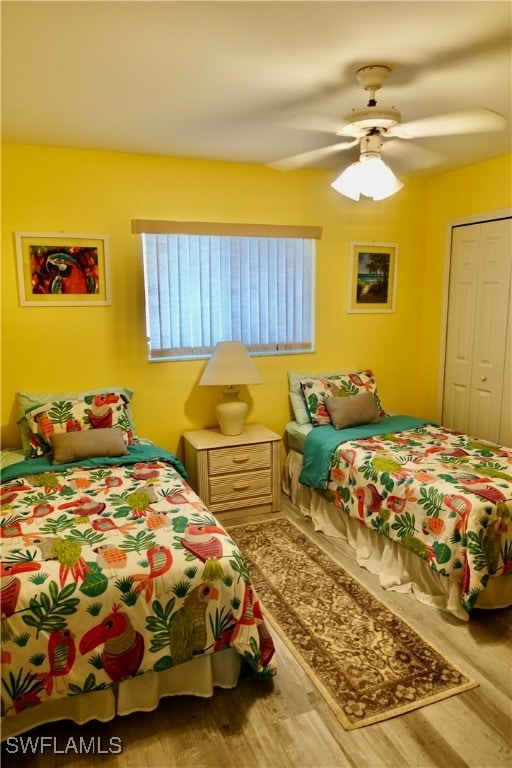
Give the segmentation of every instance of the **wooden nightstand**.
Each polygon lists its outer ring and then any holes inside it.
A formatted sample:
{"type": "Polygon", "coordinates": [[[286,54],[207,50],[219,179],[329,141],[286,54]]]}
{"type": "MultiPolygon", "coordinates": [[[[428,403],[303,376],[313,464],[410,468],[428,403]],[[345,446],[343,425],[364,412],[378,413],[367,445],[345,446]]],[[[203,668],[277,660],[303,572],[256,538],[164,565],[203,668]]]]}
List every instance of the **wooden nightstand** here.
{"type": "Polygon", "coordinates": [[[185,464],[191,486],[214,514],[220,515],[223,520],[244,514],[254,514],[280,511],[280,436],[260,424],[245,425],[243,434],[235,436],[225,436],[217,429],[190,431],[184,432],[185,464]]]}

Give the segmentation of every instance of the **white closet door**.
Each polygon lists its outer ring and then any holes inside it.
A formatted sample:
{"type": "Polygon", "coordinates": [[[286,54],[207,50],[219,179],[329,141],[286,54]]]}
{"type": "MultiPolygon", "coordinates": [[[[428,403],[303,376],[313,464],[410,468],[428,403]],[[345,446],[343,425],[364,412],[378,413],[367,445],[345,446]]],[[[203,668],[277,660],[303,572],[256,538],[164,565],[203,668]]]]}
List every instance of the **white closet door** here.
{"type": "Polygon", "coordinates": [[[501,413],[502,413],[499,441],[501,445],[512,446],[512,268],[511,268],[508,325],[506,342],[505,363],[503,390],[501,413]]]}
{"type": "Polygon", "coordinates": [[[467,431],[469,424],[470,400],[471,394],[472,355],[475,321],[474,309],[476,304],[480,224],[454,228],[452,232],[452,243],[448,308],[444,392],[442,421],[444,425],[460,431],[467,431]]]}
{"type": "Polygon", "coordinates": [[[453,228],[452,244],[443,406],[443,421],[445,425],[481,438],[499,442],[502,417],[502,403],[504,396],[504,375],[507,343],[507,327],[510,308],[511,240],[511,219],[506,219],[453,228]]]}

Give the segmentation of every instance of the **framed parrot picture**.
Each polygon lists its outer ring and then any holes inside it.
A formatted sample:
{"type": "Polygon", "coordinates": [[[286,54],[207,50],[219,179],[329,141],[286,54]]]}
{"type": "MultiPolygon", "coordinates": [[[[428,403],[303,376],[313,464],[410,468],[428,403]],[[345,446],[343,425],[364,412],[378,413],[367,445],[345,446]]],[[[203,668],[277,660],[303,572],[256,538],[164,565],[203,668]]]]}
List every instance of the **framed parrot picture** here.
{"type": "Polygon", "coordinates": [[[15,232],[15,240],[18,270],[19,301],[21,306],[57,306],[110,305],[109,240],[107,235],[98,235],[32,232],[15,232]]]}

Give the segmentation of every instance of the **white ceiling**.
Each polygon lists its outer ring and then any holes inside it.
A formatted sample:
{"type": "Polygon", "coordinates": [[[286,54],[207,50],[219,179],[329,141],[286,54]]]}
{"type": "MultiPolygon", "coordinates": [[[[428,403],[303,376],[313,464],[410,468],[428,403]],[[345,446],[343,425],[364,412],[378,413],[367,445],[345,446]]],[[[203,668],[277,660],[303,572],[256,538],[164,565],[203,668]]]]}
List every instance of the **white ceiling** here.
{"type": "MultiPolygon", "coordinates": [[[[338,136],[291,127],[294,116],[306,113],[343,115],[352,109],[365,106],[369,98],[356,79],[355,71],[366,64],[390,65],[392,73],[377,97],[378,104],[400,108],[404,122],[475,106],[496,110],[510,120],[506,131],[402,141],[392,160],[396,170],[414,171],[418,155],[414,150],[415,144],[443,155],[428,173],[437,173],[511,153],[512,98],[511,29],[512,3],[483,0],[382,2],[338,0],[197,1],[176,2],[167,0],[82,2],[73,0],[24,2],[1,1],[2,63],[2,135],[3,141],[264,164],[340,141],[338,136]]],[[[317,167],[343,168],[358,157],[357,147],[337,154],[317,167]]]]}

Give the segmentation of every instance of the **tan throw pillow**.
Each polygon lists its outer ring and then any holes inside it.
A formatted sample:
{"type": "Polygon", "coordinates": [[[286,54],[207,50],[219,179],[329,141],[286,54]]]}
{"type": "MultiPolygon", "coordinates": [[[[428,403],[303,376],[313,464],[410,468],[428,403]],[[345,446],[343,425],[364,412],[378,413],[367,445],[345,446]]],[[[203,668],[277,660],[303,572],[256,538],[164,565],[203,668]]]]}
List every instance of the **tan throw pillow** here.
{"type": "Polygon", "coordinates": [[[349,427],[367,424],[376,424],[381,422],[380,414],[373,395],[370,391],[353,396],[335,396],[331,397],[326,400],[326,407],[328,411],[333,425],[337,429],[343,429],[349,427]]]}
{"type": "Polygon", "coordinates": [[[63,464],[90,458],[105,456],[114,457],[128,454],[128,450],[123,438],[123,433],[120,427],[91,429],[80,431],[73,431],[65,433],[56,433],[50,438],[54,452],[53,464],[63,464]]]}

